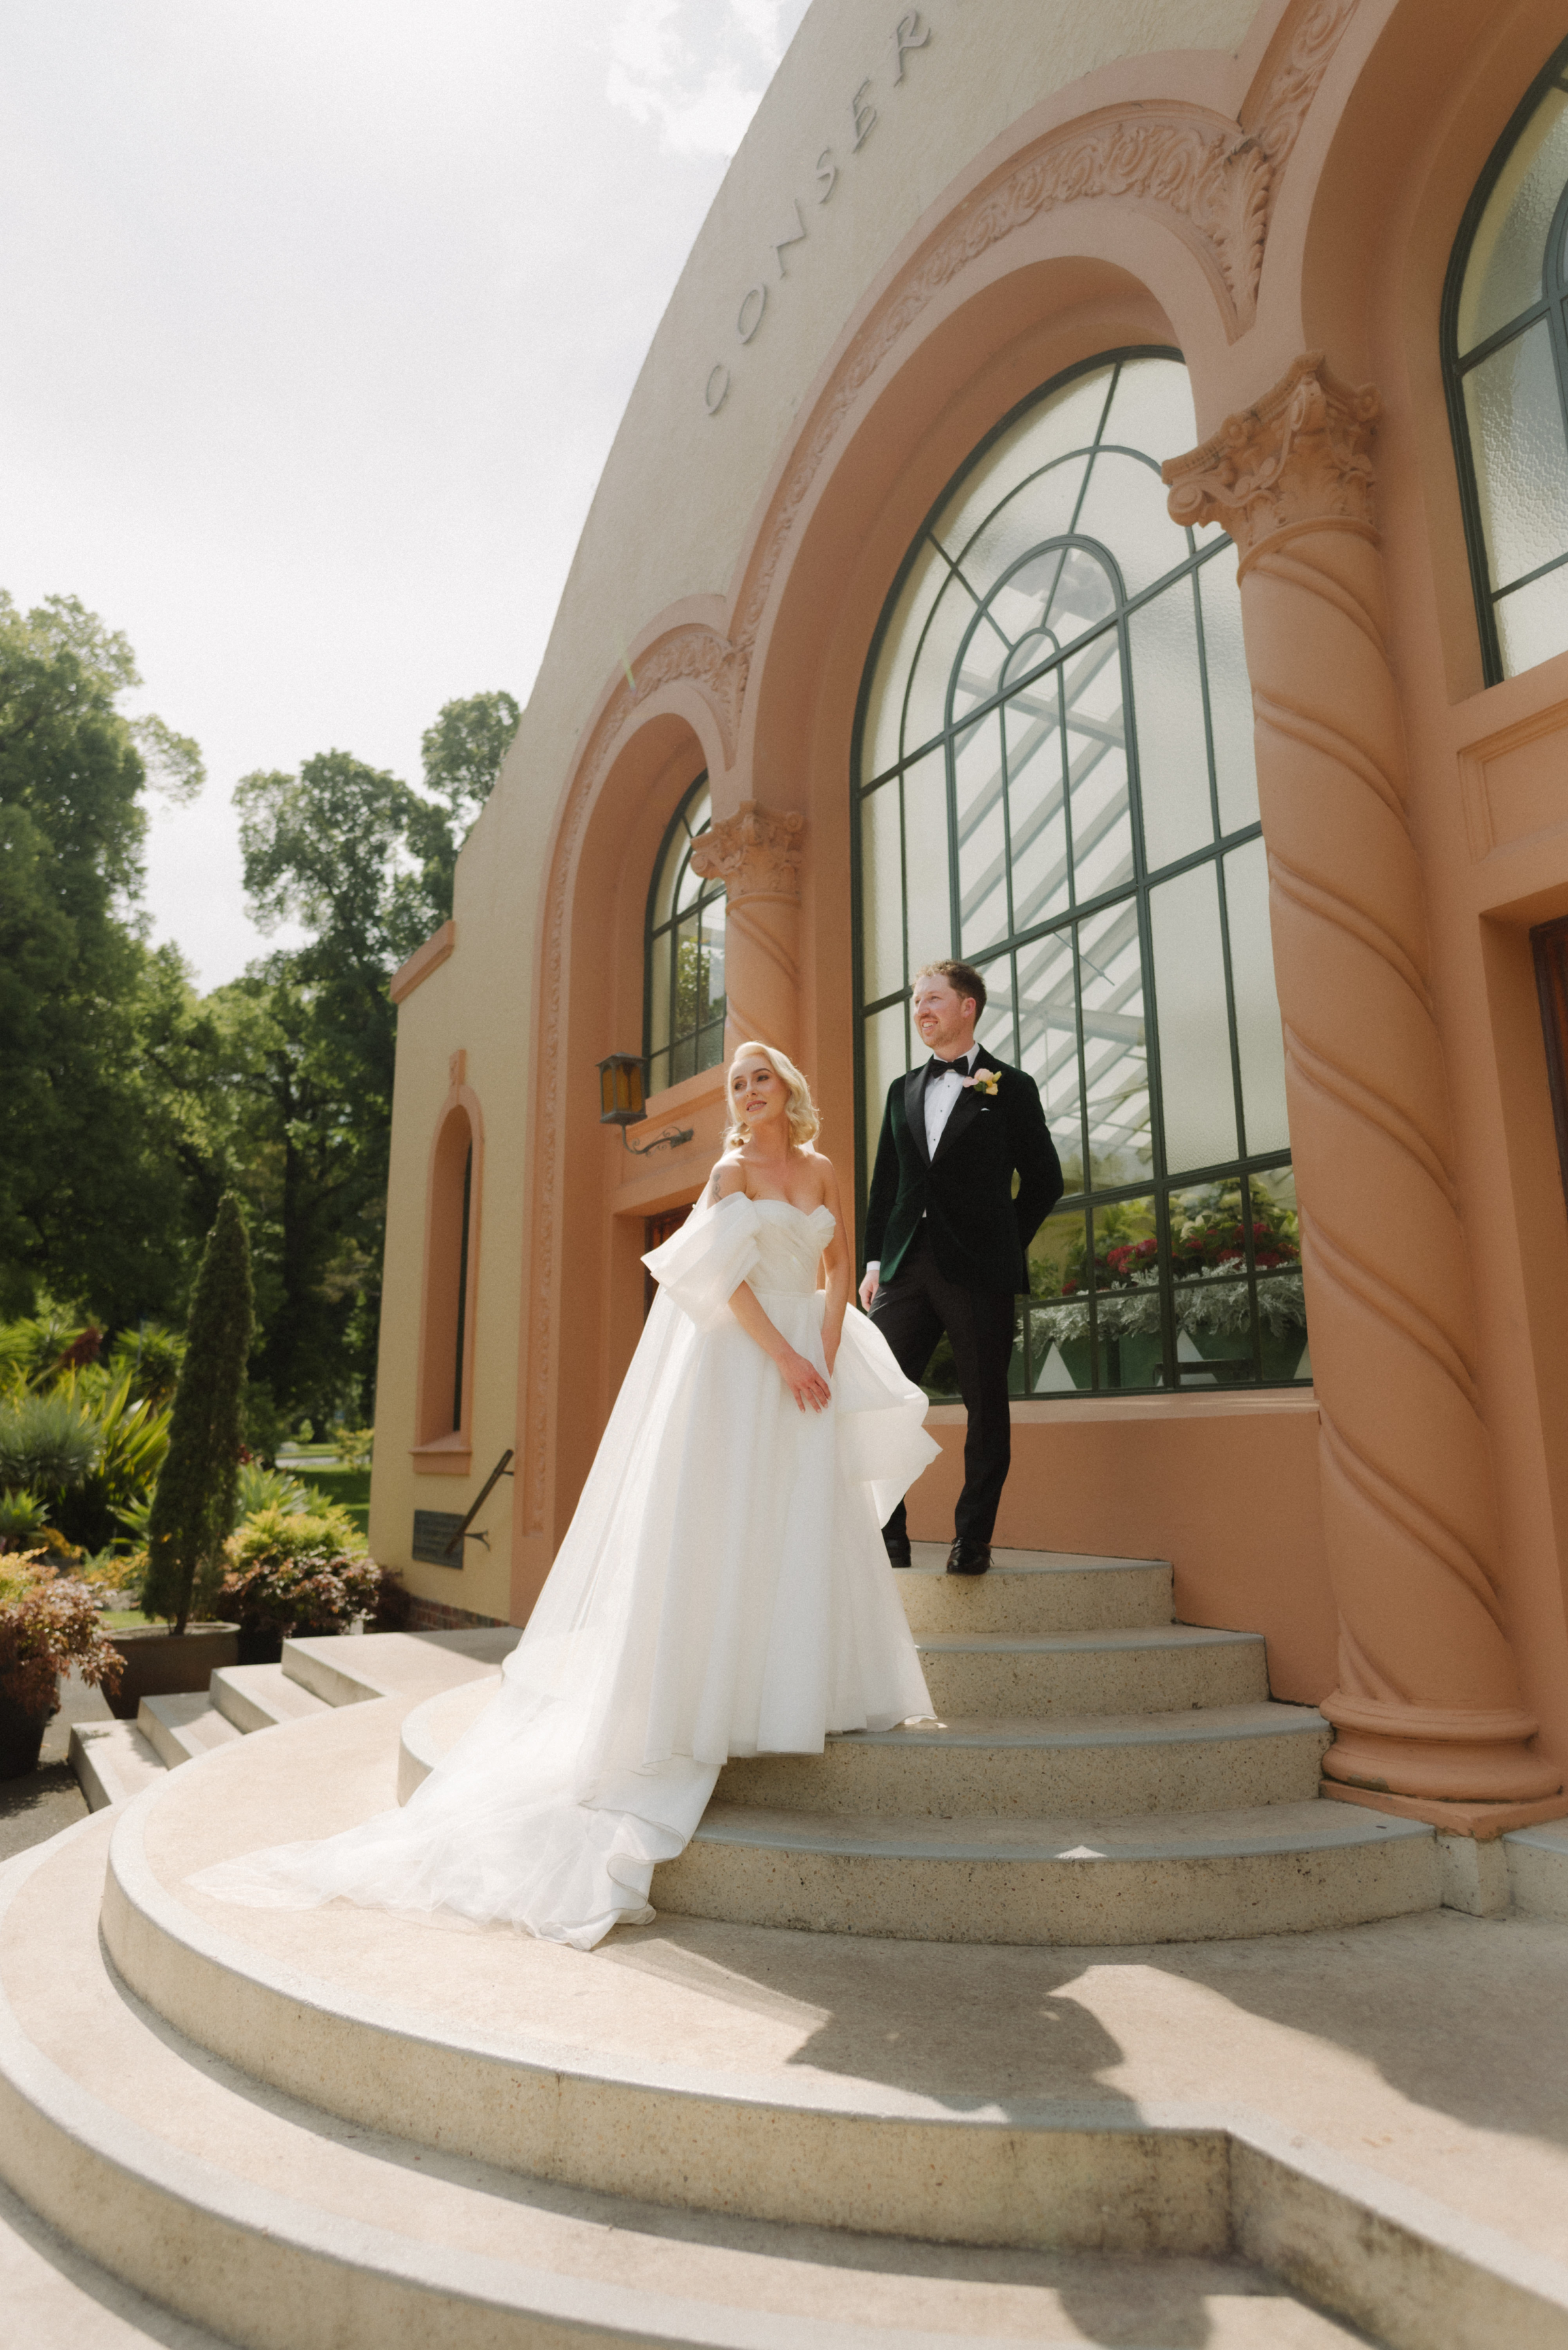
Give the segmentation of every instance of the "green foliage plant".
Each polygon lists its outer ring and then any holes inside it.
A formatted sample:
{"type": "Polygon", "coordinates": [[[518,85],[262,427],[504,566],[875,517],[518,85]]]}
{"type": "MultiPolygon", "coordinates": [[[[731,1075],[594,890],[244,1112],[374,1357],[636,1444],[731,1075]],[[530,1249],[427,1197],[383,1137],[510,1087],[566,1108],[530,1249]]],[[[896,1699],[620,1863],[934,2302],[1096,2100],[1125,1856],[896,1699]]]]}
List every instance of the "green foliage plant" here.
{"type": "Polygon", "coordinates": [[[186,1350],[172,1409],[167,1451],[158,1480],[149,1523],[149,1566],[142,1601],[146,1612],[170,1620],[178,1635],[185,1631],[199,1570],[219,1561],[234,1520],[242,1449],[244,1386],[254,1316],[249,1247],[237,1201],[231,1192],[223,1196],[202,1257],[186,1334],[186,1350]]]}
{"type": "Polygon", "coordinates": [[[242,1463],[237,1482],[235,1524],[240,1524],[264,1512],[275,1511],[290,1516],[308,1513],[310,1499],[303,1483],[285,1471],[253,1461],[242,1463]]]}
{"type": "Polygon", "coordinates": [[[41,1562],[36,1553],[0,1558],[0,1703],[33,1720],[56,1710],[58,1675],[74,1668],[89,1685],[115,1689],[123,1669],[122,1659],[105,1637],[99,1622],[97,1596],[86,1583],[71,1577],[58,1577],[41,1562]]]}
{"type": "Polygon", "coordinates": [[[0,1553],[25,1551],[38,1544],[47,1524],[47,1512],[43,1500],[25,1488],[8,1489],[0,1492],[0,1553]]]}
{"type": "Polygon", "coordinates": [[[373,1457],[374,1428],[352,1430],[346,1428],[339,1432],[337,1443],[337,1458],[344,1467],[356,1470],[369,1467],[373,1457]]]}
{"type": "Polygon", "coordinates": [[[44,1394],[27,1393],[0,1409],[0,1483],[54,1492],[82,1485],[99,1461],[103,1440],[97,1418],[67,1391],[44,1394]]]}
{"type": "Polygon", "coordinates": [[[185,1350],[182,1336],[156,1321],[149,1319],[134,1328],[124,1330],[116,1337],[109,1357],[109,1369],[116,1378],[125,1379],[135,1395],[159,1408],[171,1406],[185,1350]]]}
{"type": "Polygon", "coordinates": [[[381,1569],[363,1553],[352,1524],[342,1513],[329,1504],[304,1513],[261,1510],[240,1528],[228,1545],[229,1568],[218,1597],[246,1630],[271,1630],[286,1637],[340,1632],[356,1617],[376,1614],[384,1579],[381,1569]]]}

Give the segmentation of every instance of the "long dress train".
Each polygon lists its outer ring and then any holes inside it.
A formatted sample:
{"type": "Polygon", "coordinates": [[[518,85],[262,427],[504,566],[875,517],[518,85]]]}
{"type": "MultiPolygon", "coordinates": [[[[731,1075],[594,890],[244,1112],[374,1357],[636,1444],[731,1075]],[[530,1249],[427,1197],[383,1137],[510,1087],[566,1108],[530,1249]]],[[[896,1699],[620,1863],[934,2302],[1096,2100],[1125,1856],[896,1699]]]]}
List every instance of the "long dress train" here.
{"type": "Polygon", "coordinates": [[[618,1922],[647,1922],[651,1869],[685,1847],[730,1755],[822,1751],[825,1734],[930,1717],[930,1701],[879,1531],[891,1508],[938,1451],[923,1426],[926,1406],[867,1316],[848,1309],[826,1409],[804,1412],[727,1304],[746,1280],[789,1343],[824,1371],[818,1263],[834,1227],[831,1212],[734,1195],[700,1211],[646,1262],[661,1284],[560,1552],[492,1703],[404,1805],[322,1841],[292,1844],[217,1864],[190,1878],[197,1888],[247,1906],[306,1908],[337,1898],[398,1911],[509,1922],[541,1937],[590,1949],[618,1922]]]}

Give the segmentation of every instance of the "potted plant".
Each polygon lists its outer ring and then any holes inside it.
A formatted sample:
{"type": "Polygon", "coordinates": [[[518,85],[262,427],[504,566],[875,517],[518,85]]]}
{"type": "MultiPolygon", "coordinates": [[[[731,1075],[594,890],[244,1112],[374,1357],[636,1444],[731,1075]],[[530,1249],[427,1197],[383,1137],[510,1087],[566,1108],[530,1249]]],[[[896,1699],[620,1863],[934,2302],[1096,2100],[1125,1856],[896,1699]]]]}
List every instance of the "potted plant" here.
{"type": "Polygon", "coordinates": [[[57,1677],[75,1667],[88,1682],[112,1691],[120,1673],[120,1659],[99,1627],[97,1597],[87,1585],[72,1577],[57,1577],[34,1552],[0,1557],[0,1779],[16,1778],[36,1768],[47,1721],[58,1707],[57,1677]]]}
{"type": "Polygon", "coordinates": [[[228,1544],[229,1570],[222,1586],[222,1603],[239,1621],[241,1662],[277,1661],[285,1638],[345,1632],[355,1619],[378,1613],[384,1579],[381,1568],[356,1548],[357,1532],[346,1514],[328,1503],[312,1511],[290,1512],[270,1507],[253,1513],[228,1544]]]}
{"type": "Polygon", "coordinates": [[[248,1243],[235,1198],[225,1193],[205,1247],[196,1282],[163,1458],[148,1518],[148,1564],[141,1601],[145,1615],[164,1618],[169,1631],[131,1629],[114,1635],[127,1664],[115,1710],[123,1716],[134,1715],[141,1696],[204,1690],[213,1669],[238,1661],[237,1627],[232,1623],[192,1622],[192,1608],[214,1598],[224,1570],[224,1543],[234,1523],[242,1453],[245,1373],[253,1325],[253,1302],[248,1243]]]}

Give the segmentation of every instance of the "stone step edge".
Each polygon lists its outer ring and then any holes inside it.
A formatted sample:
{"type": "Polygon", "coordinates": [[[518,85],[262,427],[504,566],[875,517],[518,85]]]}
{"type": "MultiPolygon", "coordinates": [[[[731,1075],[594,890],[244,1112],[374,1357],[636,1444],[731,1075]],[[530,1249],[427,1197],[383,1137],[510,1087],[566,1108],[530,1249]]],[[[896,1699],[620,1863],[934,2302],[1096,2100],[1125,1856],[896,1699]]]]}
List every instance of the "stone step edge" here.
{"type": "Polygon", "coordinates": [[[150,1773],[164,1773],[168,1767],[136,1722],[118,1721],[75,1722],[71,1724],[67,1758],[91,1813],[128,1803],[145,1791],[150,1773]],[[128,1760],[140,1783],[132,1786],[121,1764],[128,1760]]]}
{"type": "Polygon", "coordinates": [[[135,1723],[168,1769],[181,1768],[244,1734],[207,1696],[200,1693],[168,1693],[141,1698],[135,1723]],[[202,1728],[208,1731],[206,1738],[197,1733],[202,1728]]]}
{"type": "MultiPolygon", "coordinates": [[[[1220,2138],[1229,2247],[1398,2350],[1490,2350],[1501,2336],[1531,2350],[1561,2350],[1568,2342],[1568,2269],[1412,2189],[1242,2110],[1154,2109],[1094,2117],[1093,2136],[1115,2132],[1146,2145],[1150,2134],[1220,2138]]],[[[384,2231],[327,2218],[269,2190],[244,2189],[196,2158],[172,2152],[65,2075],[27,2042],[8,2006],[0,2002],[0,2098],[34,2128],[0,2131],[0,2168],[46,2219],[98,2259],[105,2254],[80,2233],[84,2210],[96,2221],[113,2199],[80,2196],[78,2162],[67,2163],[64,2193],[38,2199],[45,2169],[35,2142],[49,2117],[69,2136],[73,2154],[119,2178],[171,2192],[190,2212],[207,2211],[228,2239],[228,2257],[187,2259],[178,2269],[182,2312],[232,2335],[240,2281],[234,2256],[242,2248],[260,2261],[294,2241],[332,2282],[364,2253],[391,2255],[380,2272],[384,2283],[494,2310],[494,2289],[525,2279],[535,2310],[544,2298],[566,2326],[628,2342],[713,2345],[713,2350],[869,2350],[888,2338],[871,2330],[748,2314],[742,2326],[708,2303],[696,2312],[619,2287],[592,2287],[464,2254],[457,2260],[384,2231]],[[630,2302],[629,2325],[608,2335],[604,2319],[630,2302]]],[[[0,1908],[52,1848],[45,1846],[0,1877],[0,1908]]],[[[961,2337],[904,2333],[906,2350],[961,2350],[961,2337]]],[[[168,2244],[167,2208],[157,2209],[155,2228],[130,2230],[133,2245],[168,2244]]],[[[335,2295],[309,2302],[329,2313],[319,2350],[342,2341],[331,2329],[335,2295]]],[[[140,2285],[119,2244],[103,2264],[140,2285]]],[[[169,2278],[160,2268],[143,2287],[167,2303],[169,2278]]],[[[1075,2140],[1089,2118],[1081,2111],[1060,2118],[1075,2140]]],[[[65,1835],[91,1833],[90,1819],[65,1835]]],[[[302,2338],[290,2350],[317,2350],[302,2338]]]]}
{"type": "MultiPolygon", "coordinates": [[[[1161,1557],[1031,1551],[1017,1545],[995,1545],[990,1575],[1022,1575],[1173,1574],[1172,1561],[1161,1557]]],[[[934,1576],[945,1575],[949,1544],[912,1543],[913,1562],[909,1568],[896,1570],[901,1575],[934,1576]]]]}
{"type": "Polygon", "coordinates": [[[918,1652],[994,1656],[1054,1654],[1072,1656],[1099,1653],[1138,1654],[1147,1651],[1181,1654],[1215,1648],[1263,1648],[1267,1643],[1261,1633],[1191,1626],[1174,1621],[1163,1624],[1054,1634],[945,1634],[913,1632],[912,1637],[918,1652]]]}
{"type": "MultiPolygon", "coordinates": [[[[1332,1726],[1315,1707],[1263,1700],[1224,1706],[1116,1714],[1054,1715],[1019,1718],[953,1717],[934,1724],[917,1722],[887,1731],[830,1732],[823,1758],[838,1751],[1002,1752],[1101,1747],[1187,1746],[1281,1739],[1331,1740],[1332,1726]]],[[[448,1750],[431,1736],[442,1710],[456,1695],[467,1696],[492,1684],[476,1682],[434,1695],[410,1711],[400,1728],[402,1756],[415,1764],[421,1778],[448,1750]]],[[[739,1755],[730,1759],[747,1763],[803,1759],[790,1752],[739,1755]]]]}
{"type": "Polygon", "coordinates": [[[1348,1832],[1341,1827],[1342,1807],[1309,1801],[1191,1813],[1074,1815],[1060,1821],[966,1815],[950,1819],[925,1814],[819,1813],[725,1803],[711,1804],[691,1839],[694,1844],[747,1846],[830,1859],[946,1863],[963,1866],[1019,1866],[1075,1869],[1240,1858],[1284,1859],[1305,1853],[1332,1854],[1422,1839],[1431,1834],[1422,1824],[1366,1812],[1348,1832]],[[1097,1849],[1090,1838],[1127,1835],[1097,1849]],[[1289,1815],[1309,1812],[1324,1815],[1311,1824],[1289,1815]],[[1257,1824],[1226,1829],[1220,1823],[1242,1820],[1257,1824]]]}

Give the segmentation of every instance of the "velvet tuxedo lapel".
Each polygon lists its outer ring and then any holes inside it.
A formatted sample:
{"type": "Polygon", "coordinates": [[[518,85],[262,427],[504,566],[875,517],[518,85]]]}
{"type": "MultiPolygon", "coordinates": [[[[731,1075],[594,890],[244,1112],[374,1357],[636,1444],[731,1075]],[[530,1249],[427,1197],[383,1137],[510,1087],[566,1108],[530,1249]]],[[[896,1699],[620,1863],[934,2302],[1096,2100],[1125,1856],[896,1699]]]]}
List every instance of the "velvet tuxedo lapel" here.
{"type": "Polygon", "coordinates": [[[908,1072],[904,1087],[904,1106],[906,1118],[917,1152],[923,1163],[929,1166],[930,1162],[927,1140],[924,1105],[925,1065],[908,1072]]]}

